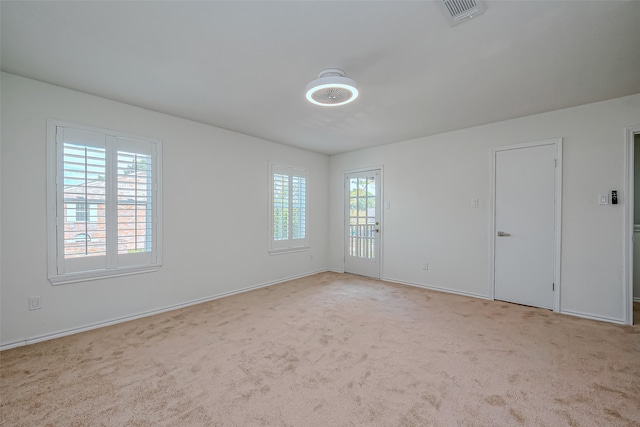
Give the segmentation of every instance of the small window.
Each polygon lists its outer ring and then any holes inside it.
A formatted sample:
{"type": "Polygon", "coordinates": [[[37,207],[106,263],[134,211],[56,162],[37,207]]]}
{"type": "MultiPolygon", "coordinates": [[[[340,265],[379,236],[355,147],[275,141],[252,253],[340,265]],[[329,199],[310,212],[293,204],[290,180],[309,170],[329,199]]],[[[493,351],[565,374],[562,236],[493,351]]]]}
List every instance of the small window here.
{"type": "Polygon", "coordinates": [[[307,249],[309,245],[307,229],[307,171],[303,169],[279,165],[271,163],[270,174],[270,216],[271,220],[270,253],[288,252],[307,249]]]}
{"type": "Polygon", "coordinates": [[[159,141],[134,138],[114,132],[71,125],[50,121],[49,126],[48,155],[49,159],[49,179],[48,202],[50,206],[49,227],[49,280],[55,284],[155,270],[160,266],[160,226],[161,198],[160,185],[161,147],[159,141]]]}
{"type": "Polygon", "coordinates": [[[75,203],[75,207],[68,207],[67,210],[68,210],[67,215],[71,221],[73,217],[69,214],[73,214],[76,222],[98,222],[97,206],[99,206],[95,203],[77,202],[79,203],[75,203]]]}
{"type": "Polygon", "coordinates": [[[75,211],[76,215],[76,222],[83,222],[87,221],[89,216],[87,214],[87,206],[89,206],[85,203],[76,203],[75,211]]]}

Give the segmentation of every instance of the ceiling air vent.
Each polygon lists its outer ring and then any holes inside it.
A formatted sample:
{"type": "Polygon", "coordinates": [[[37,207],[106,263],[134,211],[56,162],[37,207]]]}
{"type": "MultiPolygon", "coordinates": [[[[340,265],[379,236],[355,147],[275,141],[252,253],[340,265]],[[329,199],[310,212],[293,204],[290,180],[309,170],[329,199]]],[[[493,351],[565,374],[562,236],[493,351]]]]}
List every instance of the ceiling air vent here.
{"type": "Polygon", "coordinates": [[[449,19],[452,25],[455,25],[466,20],[483,13],[485,9],[485,2],[482,0],[439,0],[438,2],[441,8],[449,19]]]}

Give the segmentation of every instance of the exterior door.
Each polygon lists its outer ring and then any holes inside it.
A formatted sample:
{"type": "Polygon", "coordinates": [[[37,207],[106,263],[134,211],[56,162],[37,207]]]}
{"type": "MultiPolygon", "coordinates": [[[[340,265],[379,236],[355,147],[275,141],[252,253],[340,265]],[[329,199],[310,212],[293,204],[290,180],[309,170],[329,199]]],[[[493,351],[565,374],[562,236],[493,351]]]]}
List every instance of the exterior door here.
{"type": "Polygon", "coordinates": [[[345,217],[346,221],[345,228],[346,232],[345,241],[345,272],[376,278],[380,277],[381,208],[380,197],[381,191],[380,170],[369,171],[345,174],[345,204],[346,208],[345,217]]]}
{"type": "Polygon", "coordinates": [[[558,217],[556,209],[559,175],[556,171],[560,141],[549,142],[494,150],[495,193],[494,218],[494,291],[495,299],[550,309],[554,308],[554,293],[556,289],[556,238],[556,228],[558,217]]]}

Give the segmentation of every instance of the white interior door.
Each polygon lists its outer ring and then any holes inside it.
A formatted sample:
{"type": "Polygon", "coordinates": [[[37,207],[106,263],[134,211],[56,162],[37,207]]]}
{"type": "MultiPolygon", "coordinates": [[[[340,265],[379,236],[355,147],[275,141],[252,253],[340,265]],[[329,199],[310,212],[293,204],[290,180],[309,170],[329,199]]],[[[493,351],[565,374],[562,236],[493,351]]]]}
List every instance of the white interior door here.
{"type": "Polygon", "coordinates": [[[369,171],[345,174],[345,229],[346,233],[345,240],[345,272],[357,274],[376,278],[380,277],[381,208],[380,197],[381,191],[380,170],[369,171]]]}
{"type": "Polygon", "coordinates": [[[556,208],[558,143],[548,143],[541,145],[516,146],[517,148],[496,150],[494,154],[495,191],[494,220],[495,227],[494,248],[494,293],[495,299],[550,309],[554,309],[554,299],[556,270],[556,208]]]}

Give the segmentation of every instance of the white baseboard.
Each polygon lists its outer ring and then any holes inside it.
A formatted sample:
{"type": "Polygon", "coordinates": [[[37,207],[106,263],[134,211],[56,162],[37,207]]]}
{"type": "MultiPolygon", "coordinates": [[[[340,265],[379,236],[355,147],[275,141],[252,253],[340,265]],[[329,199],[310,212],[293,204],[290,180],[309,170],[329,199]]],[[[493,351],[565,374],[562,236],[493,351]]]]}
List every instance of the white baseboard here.
{"type": "Polygon", "coordinates": [[[415,287],[443,292],[465,296],[483,299],[490,300],[491,298],[485,295],[466,292],[448,288],[422,284],[414,283],[388,277],[383,277],[381,280],[410,286],[415,287]]]}
{"type": "MultiPolygon", "coordinates": [[[[413,283],[391,278],[383,278],[383,280],[396,283],[422,288],[432,290],[472,297],[483,299],[491,300],[491,298],[485,295],[471,293],[435,286],[413,283]]],[[[598,321],[620,324],[626,324],[624,319],[620,319],[580,312],[567,310],[561,310],[560,313],[598,321]]]]}
{"type": "Polygon", "coordinates": [[[619,324],[626,324],[624,319],[620,319],[604,316],[600,316],[592,314],[575,311],[568,310],[564,310],[560,309],[560,314],[564,314],[593,320],[619,324]]]}
{"type": "Polygon", "coordinates": [[[91,330],[109,326],[154,315],[222,298],[281,283],[329,271],[330,270],[320,270],[316,271],[266,282],[243,288],[233,291],[223,293],[157,309],[92,324],[70,329],[60,331],[0,345],[0,351],[44,341],[71,335],[91,330]]]}

